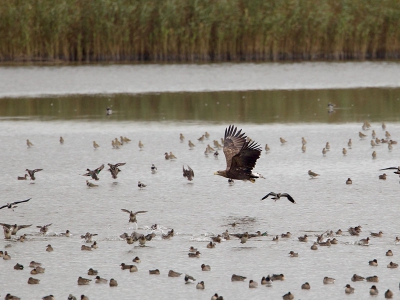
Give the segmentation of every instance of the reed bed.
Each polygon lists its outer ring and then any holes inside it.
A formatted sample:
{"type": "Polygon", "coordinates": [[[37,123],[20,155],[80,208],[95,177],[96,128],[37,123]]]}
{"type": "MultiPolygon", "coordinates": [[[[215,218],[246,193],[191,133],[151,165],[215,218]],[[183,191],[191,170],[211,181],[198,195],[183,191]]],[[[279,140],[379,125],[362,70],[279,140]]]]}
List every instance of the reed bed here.
{"type": "Polygon", "coordinates": [[[297,60],[396,59],[400,58],[400,1],[395,0],[206,0],[5,0],[0,0],[0,61],[64,61],[71,62],[124,61],[183,62],[297,60]]]}

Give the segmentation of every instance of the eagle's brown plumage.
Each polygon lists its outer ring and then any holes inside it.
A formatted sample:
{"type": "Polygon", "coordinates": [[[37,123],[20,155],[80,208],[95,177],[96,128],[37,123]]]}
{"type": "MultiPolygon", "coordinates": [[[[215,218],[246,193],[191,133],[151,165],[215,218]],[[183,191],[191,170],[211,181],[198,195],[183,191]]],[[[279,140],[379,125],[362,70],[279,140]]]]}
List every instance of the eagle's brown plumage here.
{"type": "Polygon", "coordinates": [[[187,177],[188,180],[191,181],[193,180],[194,174],[193,170],[192,170],[189,165],[187,171],[184,167],[183,165],[183,177],[187,177]]]}
{"type": "Polygon", "coordinates": [[[226,170],[220,170],[213,174],[233,179],[255,181],[255,178],[259,178],[259,176],[251,172],[261,154],[261,146],[253,141],[249,142],[247,139],[246,135],[239,130],[234,125],[230,125],[225,131],[223,151],[225,155],[227,165],[226,170]]]}

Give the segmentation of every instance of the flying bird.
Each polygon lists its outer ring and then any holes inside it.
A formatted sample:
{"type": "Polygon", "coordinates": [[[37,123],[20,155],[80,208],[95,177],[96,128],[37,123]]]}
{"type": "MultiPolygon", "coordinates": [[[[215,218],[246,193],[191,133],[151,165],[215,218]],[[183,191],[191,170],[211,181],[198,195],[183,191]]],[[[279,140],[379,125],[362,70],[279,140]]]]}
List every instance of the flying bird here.
{"type": "Polygon", "coordinates": [[[90,176],[95,180],[99,180],[98,176],[97,176],[101,171],[102,169],[103,171],[104,165],[103,163],[101,166],[93,170],[87,169],[87,173],[82,175],[85,176],[90,176]]]}
{"type": "Polygon", "coordinates": [[[31,179],[31,180],[35,180],[36,179],[34,175],[36,173],[34,172],[38,172],[44,169],[37,169],[31,170],[27,169],[24,171],[27,171],[31,179]]]}
{"type": "Polygon", "coordinates": [[[32,226],[32,224],[28,225],[20,225],[14,224],[14,225],[2,223],[0,223],[0,225],[1,225],[6,228],[10,230],[11,231],[11,235],[16,235],[17,232],[21,229],[26,228],[32,226]]]}
{"type": "Polygon", "coordinates": [[[138,211],[136,212],[130,211],[126,209],[120,209],[124,212],[126,212],[130,214],[129,222],[136,223],[137,223],[136,215],[139,213],[145,213],[148,211],[138,211]]]}
{"type": "Polygon", "coordinates": [[[225,131],[223,151],[226,159],[226,170],[220,170],[214,173],[214,175],[219,175],[227,178],[241,180],[248,180],[254,183],[256,178],[259,178],[259,176],[251,172],[261,154],[261,146],[253,141],[251,142],[247,141],[246,133],[241,133],[242,129],[238,131],[234,125],[230,125],[225,131]]]}
{"type": "Polygon", "coordinates": [[[183,177],[187,177],[188,180],[191,181],[193,180],[194,174],[193,170],[192,170],[189,165],[187,171],[184,167],[183,165],[183,177]]]}
{"type": "Polygon", "coordinates": [[[396,167],[391,167],[380,169],[381,170],[397,170],[393,172],[396,174],[399,174],[400,176],[400,166],[396,167]]]}
{"type": "Polygon", "coordinates": [[[52,223],[42,226],[37,226],[35,227],[40,228],[40,233],[46,233],[48,231],[48,227],[52,225],[52,223]]]}
{"type": "Polygon", "coordinates": [[[118,163],[114,165],[109,163],[108,162],[109,167],[108,172],[109,170],[111,174],[113,179],[117,179],[117,176],[119,172],[121,172],[121,170],[119,168],[119,166],[122,166],[126,164],[127,163],[118,163]]]}
{"type": "Polygon", "coordinates": [[[291,202],[295,204],[296,203],[295,201],[289,194],[285,193],[277,193],[271,192],[269,193],[260,200],[263,200],[269,197],[270,196],[274,196],[271,199],[276,201],[280,199],[281,197],[285,197],[291,202]]]}
{"type": "Polygon", "coordinates": [[[28,198],[30,199],[20,201],[16,201],[11,203],[8,203],[0,207],[0,209],[6,208],[10,209],[13,208],[11,209],[18,207],[15,205],[20,203],[27,202],[32,198],[28,198]]]}

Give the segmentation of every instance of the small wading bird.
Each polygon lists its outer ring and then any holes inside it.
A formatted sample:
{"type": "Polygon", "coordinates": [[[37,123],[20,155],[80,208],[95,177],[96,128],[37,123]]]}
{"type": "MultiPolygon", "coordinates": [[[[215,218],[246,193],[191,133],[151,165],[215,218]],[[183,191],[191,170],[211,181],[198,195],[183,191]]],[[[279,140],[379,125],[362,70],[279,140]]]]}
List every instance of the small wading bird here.
{"type": "Polygon", "coordinates": [[[139,181],[138,180],[138,185],[139,189],[141,189],[147,186],[147,185],[144,184],[139,181]]]}
{"type": "Polygon", "coordinates": [[[91,188],[92,187],[97,187],[99,186],[90,182],[88,181],[90,180],[86,180],[86,185],[91,188]]]}
{"type": "Polygon", "coordinates": [[[24,171],[28,172],[29,177],[30,175],[31,180],[35,180],[36,179],[34,175],[35,173],[44,170],[42,169],[37,169],[31,170],[27,169],[24,171]]]}
{"type": "Polygon", "coordinates": [[[95,180],[99,180],[98,176],[97,176],[101,171],[102,169],[103,171],[104,165],[103,163],[101,166],[93,170],[87,169],[87,173],[82,175],[85,176],[90,176],[95,180]]]}
{"type": "Polygon", "coordinates": [[[263,200],[269,197],[270,196],[274,196],[271,199],[276,201],[280,199],[281,197],[285,197],[291,202],[295,204],[296,203],[295,201],[289,194],[285,193],[278,193],[270,192],[270,193],[263,197],[261,200],[263,200]]]}
{"type": "Polygon", "coordinates": [[[256,178],[261,176],[251,173],[262,151],[260,145],[252,141],[252,142],[247,141],[246,133],[241,133],[242,130],[237,131],[237,127],[230,125],[225,131],[223,151],[226,159],[226,170],[221,170],[214,173],[214,175],[219,175],[227,178],[241,180],[248,180],[254,183],[256,178]]]}
{"type": "Polygon", "coordinates": [[[310,170],[309,169],[308,174],[311,178],[316,178],[317,176],[321,176],[319,174],[315,173],[310,170]]]}
{"type": "Polygon", "coordinates": [[[192,181],[194,176],[194,172],[193,171],[190,167],[189,165],[187,171],[184,167],[183,165],[183,177],[185,177],[190,181],[192,181]]]}
{"type": "Polygon", "coordinates": [[[27,202],[32,198],[28,198],[30,199],[20,201],[16,201],[11,203],[8,203],[0,207],[0,209],[6,208],[11,209],[13,209],[17,207],[16,203],[17,204],[27,202]]]}
{"type": "Polygon", "coordinates": [[[17,179],[20,180],[27,180],[27,178],[28,174],[25,174],[25,175],[21,177],[22,176],[18,176],[17,179]]]}

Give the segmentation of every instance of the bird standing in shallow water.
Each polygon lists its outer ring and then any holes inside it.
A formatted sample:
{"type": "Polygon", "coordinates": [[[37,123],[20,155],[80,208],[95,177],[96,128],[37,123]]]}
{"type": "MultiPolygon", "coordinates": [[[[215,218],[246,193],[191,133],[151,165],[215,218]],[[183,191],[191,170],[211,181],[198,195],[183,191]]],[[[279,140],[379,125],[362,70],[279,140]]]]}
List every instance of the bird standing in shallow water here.
{"type": "Polygon", "coordinates": [[[348,185],[351,185],[352,183],[352,181],[349,177],[346,181],[347,186],[348,185]]]}
{"type": "Polygon", "coordinates": [[[316,176],[321,176],[319,174],[312,172],[314,171],[309,170],[308,173],[308,174],[312,179],[318,177],[316,176]]]}
{"type": "Polygon", "coordinates": [[[157,171],[157,167],[153,164],[152,163],[151,170],[152,174],[155,174],[157,171]]]}
{"type": "Polygon", "coordinates": [[[148,185],[146,185],[144,184],[139,181],[138,180],[138,185],[139,189],[142,189],[148,185]]]}
{"type": "Polygon", "coordinates": [[[86,180],[86,185],[91,188],[93,187],[97,187],[99,186],[90,182],[88,181],[90,180],[86,180]]]}
{"type": "Polygon", "coordinates": [[[29,148],[31,147],[34,146],[29,140],[29,139],[26,140],[27,146],[29,148]]]}

